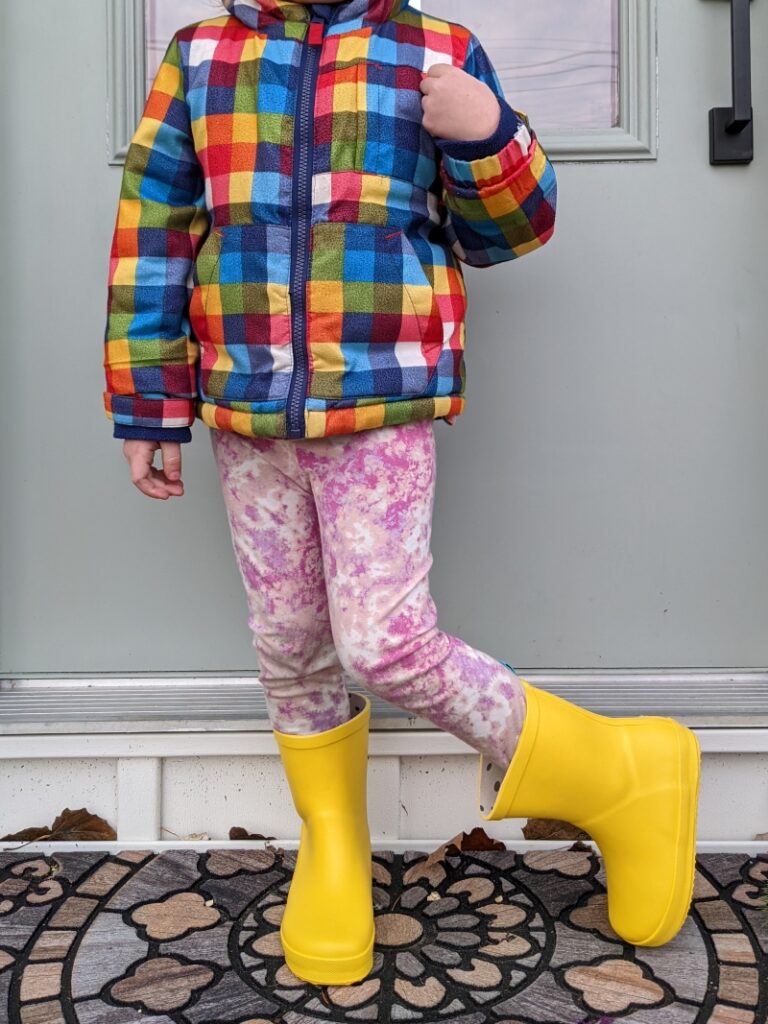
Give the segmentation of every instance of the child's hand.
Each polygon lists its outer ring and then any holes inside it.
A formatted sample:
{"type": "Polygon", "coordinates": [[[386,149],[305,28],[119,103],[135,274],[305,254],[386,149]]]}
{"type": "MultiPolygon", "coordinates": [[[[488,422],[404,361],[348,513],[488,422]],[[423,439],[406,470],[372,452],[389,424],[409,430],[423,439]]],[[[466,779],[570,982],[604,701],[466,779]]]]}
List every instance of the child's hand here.
{"type": "Polygon", "coordinates": [[[419,85],[422,93],[423,126],[431,135],[451,140],[474,141],[493,134],[500,123],[501,109],[498,99],[492,89],[484,83],[456,66],[445,63],[432,64],[419,85]]]}
{"type": "Polygon", "coordinates": [[[127,440],[123,441],[123,453],[130,466],[132,483],[143,493],[150,497],[165,500],[171,495],[182,496],[184,492],[181,476],[181,461],[180,444],[176,442],[162,442],[150,440],[127,440]],[[161,449],[163,470],[158,470],[153,465],[154,453],[157,448],[161,449]]]}

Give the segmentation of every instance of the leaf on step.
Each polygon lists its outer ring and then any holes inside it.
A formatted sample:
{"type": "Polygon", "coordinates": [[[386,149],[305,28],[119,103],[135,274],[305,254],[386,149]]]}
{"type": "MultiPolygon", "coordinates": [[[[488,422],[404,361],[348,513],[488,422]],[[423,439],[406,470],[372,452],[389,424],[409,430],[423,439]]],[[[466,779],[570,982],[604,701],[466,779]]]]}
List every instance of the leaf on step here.
{"type": "Polygon", "coordinates": [[[768,840],[768,832],[763,833],[759,833],[754,836],[754,840],[761,841],[768,840]]]}
{"type": "Polygon", "coordinates": [[[430,882],[433,886],[441,883],[446,878],[446,870],[442,862],[449,856],[453,856],[464,851],[497,850],[505,850],[506,846],[503,842],[493,839],[480,827],[474,827],[470,833],[463,832],[458,834],[435,850],[424,859],[411,865],[403,876],[403,883],[409,884],[423,878],[430,882]]]}
{"type": "Polygon", "coordinates": [[[462,832],[453,837],[430,854],[425,861],[419,863],[424,867],[428,867],[434,864],[442,862],[447,856],[454,856],[458,853],[465,851],[478,851],[503,850],[507,848],[504,843],[489,836],[481,826],[472,829],[470,833],[462,832]]]}
{"type": "Polygon", "coordinates": [[[529,818],[521,830],[526,840],[592,839],[590,835],[582,829],[572,823],[558,819],[536,818],[529,818]]]}
{"type": "Polygon", "coordinates": [[[462,832],[458,841],[452,840],[460,851],[474,851],[507,850],[506,844],[500,840],[495,839],[488,835],[483,828],[478,826],[474,828],[468,833],[462,832]]]}
{"type": "Polygon", "coordinates": [[[234,826],[229,829],[229,840],[272,840],[276,838],[273,836],[266,836],[256,833],[249,833],[244,827],[234,826]]]}
{"type": "Polygon", "coordinates": [[[54,821],[51,828],[52,838],[60,841],[69,840],[113,841],[117,839],[117,834],[115,830],[107,821],[83,808],[72,810],[66,808],[54,821]]]}
{"type": "Polygon", "coordinates": [[[56,818],[50,828],[31,827],[14,834],[3,836],[2,840],[43,841],[114,841],[117,837],[117,833],[107,821],[83,808],[72,810],[66,807],[56,818]]]}
{"type": "Polygon", "coordinates": [[[0,837],[0,841],[11,840],[15,840],[29,842],[48,836],[50,831],[47,827],[29,827],[12,834],[7,834],[0,837]]]}

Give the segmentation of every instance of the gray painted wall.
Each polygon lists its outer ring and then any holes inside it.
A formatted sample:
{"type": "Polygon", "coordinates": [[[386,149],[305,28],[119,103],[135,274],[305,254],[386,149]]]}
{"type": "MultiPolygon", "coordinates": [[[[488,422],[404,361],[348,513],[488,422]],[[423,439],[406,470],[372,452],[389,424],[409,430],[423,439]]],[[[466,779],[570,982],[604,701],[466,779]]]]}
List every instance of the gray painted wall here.
{"type": "MultiPolygon", "coordinates": [[[[553,668],[765,666],[768,662],[768,290],[766,286],[768,83],[763,55],[768,41],[768,3],[752,4],[755,161],[748,167],[710,168],[707,158],[707,109],[729,98],[728,4],[659,4],[659,160],[555,164],[559,185],[558,225],[550,244],[516,262],[481,271],[468,269],[467,412],[452,426],[436,423],[439,457],[431,581],[442,627],[523,669],[553,668]]],[[[183,446],[186,497],[162,502],[146,499],[130,483],[127,466],[102,410],[102,350],[108,256],[121,170],[106,164],[106,5],[88,0],[0,5],[0,52],[2,229],[0,375],[0,675],[254,671],[257,666],[205,425],[195,423],[192,446],[183,446]]]]}

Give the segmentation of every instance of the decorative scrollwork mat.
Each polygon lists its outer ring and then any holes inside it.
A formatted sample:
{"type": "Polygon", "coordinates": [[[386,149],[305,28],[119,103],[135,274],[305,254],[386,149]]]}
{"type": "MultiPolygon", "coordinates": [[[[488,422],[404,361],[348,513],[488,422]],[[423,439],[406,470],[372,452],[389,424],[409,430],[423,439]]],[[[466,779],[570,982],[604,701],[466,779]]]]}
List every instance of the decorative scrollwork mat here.
{"type": "Polygon", "coordinates": [[[603,863],[591,848],[465,852],[427,866],[428,851],[373,851],[376,942],[372,973],[354,986],[317,986],[300,981],[285,965],[278,931],[297,851],[269,847],[261,849],[74,851],[43,855],[20,851],[0,853],[0,1021],[15,1024],[303,1024],[379,1021],[466,1024],[762,1024],[768,1020],[768,852],[754,857],[741,853],[700,853],[691,911],[680,933],[663,947],[637,947],[622,942],[608,923],[603,863]]]}

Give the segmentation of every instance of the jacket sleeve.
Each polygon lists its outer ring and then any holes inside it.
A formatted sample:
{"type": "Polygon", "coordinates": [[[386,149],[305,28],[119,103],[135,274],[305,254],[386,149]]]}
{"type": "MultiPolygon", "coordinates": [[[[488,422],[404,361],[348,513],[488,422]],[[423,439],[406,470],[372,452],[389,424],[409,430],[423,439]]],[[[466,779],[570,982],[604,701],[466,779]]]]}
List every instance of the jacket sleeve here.
{"type": "Polygon", "coordinates": [[[450,140],[436,137],[435,141],[441,151],[439,170],[447,216],[444,226],[448,240],[457,257],[467,265],[485,267],[516,258],[544,245],[554,233],[557,186],[555,172],[524,112],[513,109],[506,100],[495,69],[477,37],[471,32],[463,69],[490,87],[499,101],[502,116],[495,132],[481,140],[450,140]]]}
{"type": "Polygon", "coordinates": [[[192,336],[187,310],[191,291],[188,278],[198,250],[209,227],[204,181],[192,138],[179,43],[175,34],[162,60],[126,155],[110,254],[103,366],[107,383],[103,396],[106,418],[113,421],[113,437],[190,442],[197,394],[196,378],[199,344],[192,336]]]}

